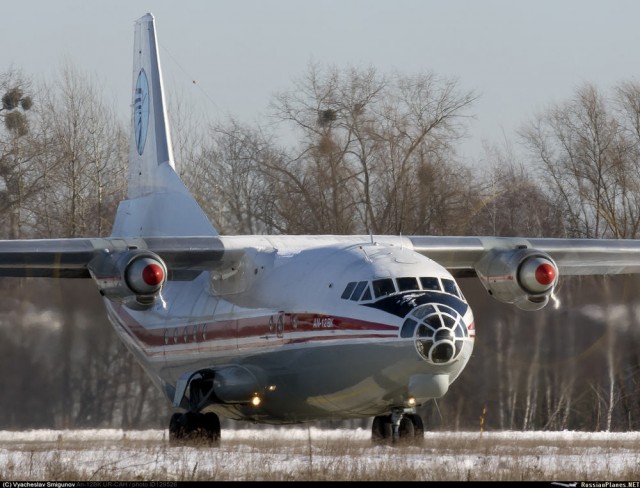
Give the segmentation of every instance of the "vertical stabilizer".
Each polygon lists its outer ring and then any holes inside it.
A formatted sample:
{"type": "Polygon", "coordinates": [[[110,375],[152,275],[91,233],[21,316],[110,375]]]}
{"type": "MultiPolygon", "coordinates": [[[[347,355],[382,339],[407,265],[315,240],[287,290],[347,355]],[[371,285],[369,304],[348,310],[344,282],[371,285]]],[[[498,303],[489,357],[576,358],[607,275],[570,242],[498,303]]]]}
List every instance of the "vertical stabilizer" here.
{"type": "Polygon", "coordinates": [[[217,235],[216,231],[175,172],[172,146],[164,96],[154,19],[153,15],[147,14],[136,21],[134,39],[132,120],[130,138],[128,200],[121,202],[113,229],[112,236],[154,236],[217,235]]]}
{"type": "Polygon", "coordinates": [[[154,18],[150,13],[137,20],[135,25],[133,67],[133,116],[130,141],[129,174],[128,198],[135,198],[151,193],[164,183],[157,180],[158,176],[155,168],[166,162],[175,170],[167,115],[157,47],[154,18]]]}

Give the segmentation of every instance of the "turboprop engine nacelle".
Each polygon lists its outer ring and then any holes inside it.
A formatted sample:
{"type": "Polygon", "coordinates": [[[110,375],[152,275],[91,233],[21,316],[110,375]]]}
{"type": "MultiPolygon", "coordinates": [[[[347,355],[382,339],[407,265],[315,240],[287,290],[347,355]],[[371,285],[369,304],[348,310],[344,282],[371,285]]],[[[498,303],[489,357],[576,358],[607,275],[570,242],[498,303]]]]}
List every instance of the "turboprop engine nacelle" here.
{"type": "Polygon", "coordinates": [[[482,283],[490,295],[501,302],[514,304],[524,310],[537,310],[543,308],[548,302],[558,280],[558,269],[556,263],[545,253],[531,248],[520,248],[507,250],[495,250],[489,253],[474,266],[482,283]]]}
{"type": "Polygon", "coordinates": [[[88,267],[102,295],[111,300],[123,303],[130,308],[141,310],[148,308],[155,303],[167,279],[167,267],[161,258],[153,252],[145,250],[132,250],[124,252],[103,253],[89,263],[88,267]]]}

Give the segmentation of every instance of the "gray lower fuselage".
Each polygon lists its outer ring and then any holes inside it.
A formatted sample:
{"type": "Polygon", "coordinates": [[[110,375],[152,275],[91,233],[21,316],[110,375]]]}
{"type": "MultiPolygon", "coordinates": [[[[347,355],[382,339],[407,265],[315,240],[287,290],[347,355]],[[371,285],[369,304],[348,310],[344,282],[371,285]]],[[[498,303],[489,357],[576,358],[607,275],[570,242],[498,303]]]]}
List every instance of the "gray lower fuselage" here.
{"type": "Polygon", "coordinates": [[[471,311],[449,274],[435,263],[408,250],[371,244],[355,246],[333,246],[280,256],[271,252],[254,255],[250,265],[244,264],[235,276],[222,278],[206,272],[191,281],[169,282],[152,310],[136,311],[107,301],[107,310],[116,330],[158,387],[173,401],[180,379],[200,370],[227,371],[233,368],[254,379],[261,402],[256,407],[246,398],[210,402],[204,407],[227,417],[270,423],[291,423],[327,418],[353,418],[380,415],[395,407],[409,406],[442,396],[467,363],[471,355],[475,330],[471,311]]]}

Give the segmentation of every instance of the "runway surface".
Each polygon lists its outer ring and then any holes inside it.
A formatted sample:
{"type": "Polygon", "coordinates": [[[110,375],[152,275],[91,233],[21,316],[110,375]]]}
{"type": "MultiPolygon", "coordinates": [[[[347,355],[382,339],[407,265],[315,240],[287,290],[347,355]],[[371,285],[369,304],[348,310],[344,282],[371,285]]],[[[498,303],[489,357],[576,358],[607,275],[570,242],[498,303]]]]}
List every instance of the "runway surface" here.
{"type": "Polygon", "coordinates": [[[173,481],[204,480],[418,480],[433,481],[462,480],[522,480],[539,481],[640,480],[640,433],[524,432],[427,432],[422,446],[372,445],[369,430],[324,430],[303,428],[223,430],[223,439],[218,447],[169,447],[167,430],[134,431],[106,430],[55,431],[43,430],[20,432],[0,431],[0,477],[4,480],[159,480],[173,481]]]}

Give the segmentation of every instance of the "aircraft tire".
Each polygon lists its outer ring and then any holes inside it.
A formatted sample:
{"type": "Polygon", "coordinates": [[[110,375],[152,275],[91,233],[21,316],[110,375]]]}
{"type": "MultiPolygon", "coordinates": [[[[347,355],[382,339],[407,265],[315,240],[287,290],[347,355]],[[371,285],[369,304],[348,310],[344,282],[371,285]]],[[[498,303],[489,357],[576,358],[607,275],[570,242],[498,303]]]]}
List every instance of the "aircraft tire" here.
{"type": "MultiPolygon", "coordinates": [[[[400,442],[404,444],[421,444],[424,438],[424,425],[421,417],[416,414],[405,414],[401,420],[398,433],[400,442]]],[[[373,421],[372,428],[372,440],[374,443],[393,442],[393,427],[390,414],[383,416],[376,416],[373,421]]]]}
{"type": "Polygon", "coordinates": [[[405,414],[404,419],[408,420],[412,423],[413,431],[413,444],[421,444],[424,439],[424,426],[423,421],[420,415],[416,414],[405,414]]]}
{"type": "Polygon", "coordinates": [[[407,441],[412,442],[415,437],[415,430],[413,421],[405,415],[400,422],[399,431],[399,436],[401,441],[407,441]]]}
{"type": "Polygon", "coordinates": [[[187,412],[183,414],[182,421],[186,435],[189,437],[196,437],[198,431],[201,427],[202,424],[201,419],[202,415],[195,412],[187,412]]]}
{"type": "Polygon", "coordinates": [[[185,413],[174,413],[170,419],[169,432],[169,441],[171,445],[198,444],[204,443],[210,445],[215,445],[219,442],[221,429],[218,416],[214,413],[209,413],[205,414],[193,412],[187,412],[185,413]]]}
{"type": "Polygon", "coordinates": [[[218,443],[220,439],[221,431],[220,422],[219,417],[214,413],[210,412],[202,415],[202,426],[206,435],[207,440],[211,443],[218,443]]]}
{"type": "Polygon", "coordinates": [[[420,415],[416,414],[406,414],[405,417],[409,418],[413,424],[415,436],[422,438],[424,437],[424,424],[422,419],[420,415]]]}
{"type": "Polygon", "coordinates": [[[185,431],[184,426],[182,420],[183,414],[179,413],[174,413],[171,417],[169,425],[169,437],[170,443],[180,442],[185,436],[185,431]]]}
{"type": "Polygon", "coordinates": [[[390,415],[386,415],[384,416],[376,416],[373,421],[372,428],[372,442],[383,442],[392,439],[393,435],[393,427],[390,415]]]}

